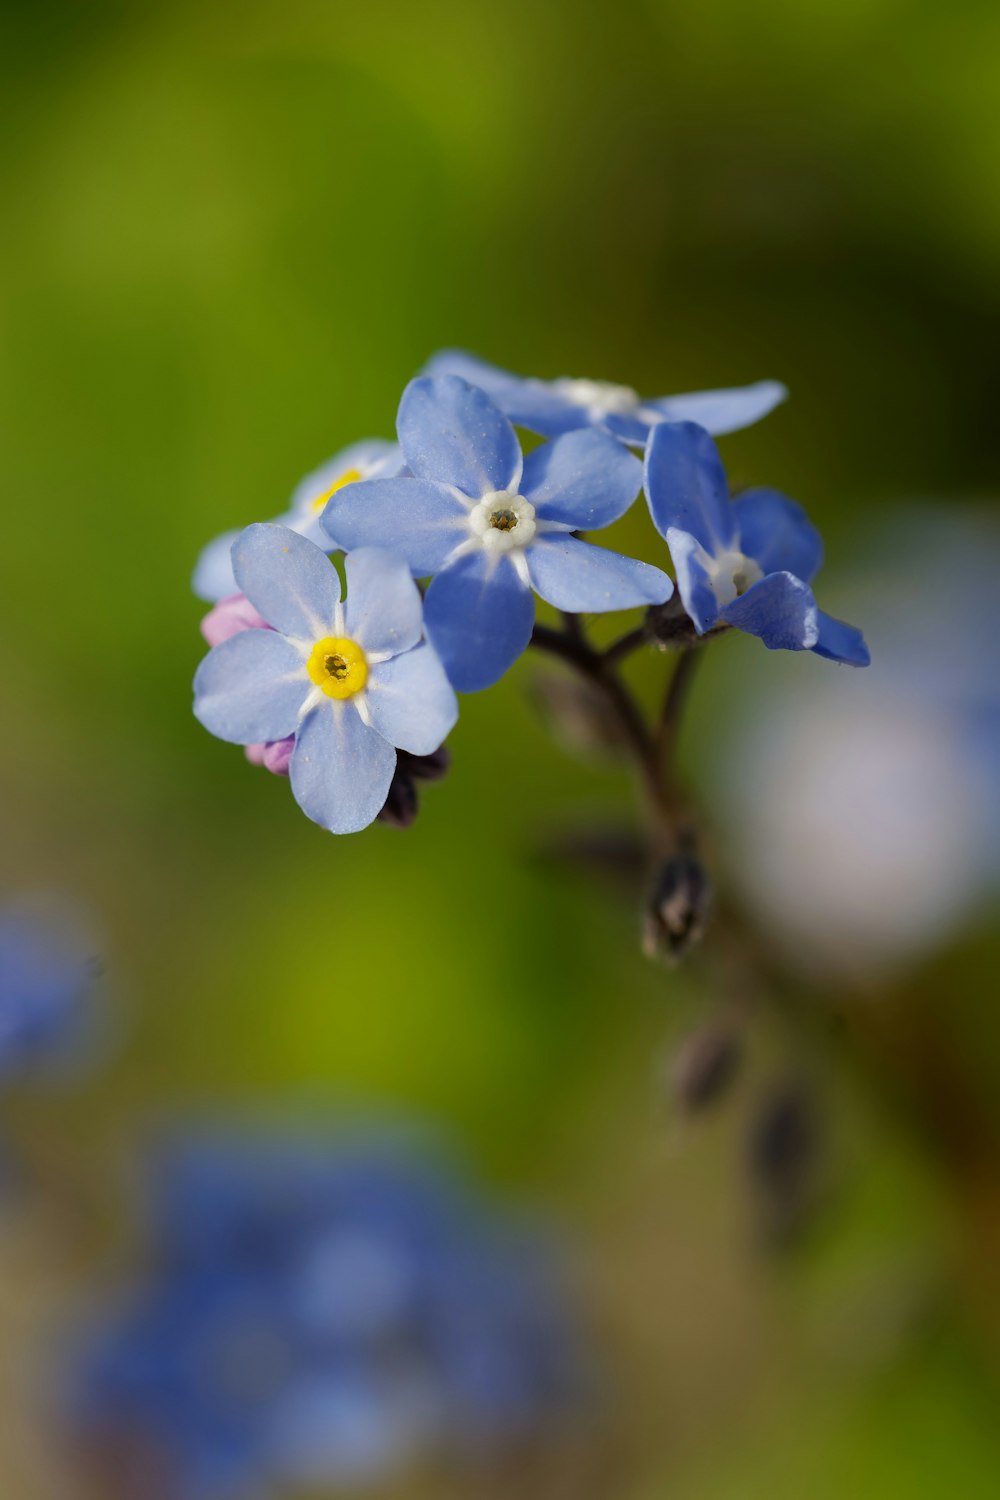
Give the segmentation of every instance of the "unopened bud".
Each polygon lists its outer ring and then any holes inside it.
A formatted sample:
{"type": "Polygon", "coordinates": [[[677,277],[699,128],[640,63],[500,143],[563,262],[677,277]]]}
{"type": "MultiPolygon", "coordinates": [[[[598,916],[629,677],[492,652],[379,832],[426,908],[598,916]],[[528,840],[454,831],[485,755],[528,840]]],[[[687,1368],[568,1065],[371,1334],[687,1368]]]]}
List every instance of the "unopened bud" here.
{"type": "Polygon", "coordinates": [[[450,754],[443,744],[435,751],[421,757],[402,750],[398,751],[396,767],[385,804],[377,816],[378,820],[396,828],[406,828],[412,825],[420,808],[417,787],[419,781],[431,782],[441,779],[450,767],[450,754]]]}
{"type": "Polygon", "coordinates": [[[762,1102],[752,1122],[747,1147],[747,1161],[751,1184],[761,1216],[764,1236],[771,1241],[786,1241],[801,1225],[815,1199],[822,1140],[821,1119],[815,1100],[800,1081],[789,1080],[776,1087],[762,1102]]]}
{"type": "Polygon", "coordinates": [[[726,1092],[738,1073],[743,1055],[743,1041],[740,1033],[734,1024],[713,1022],[689,1034],[680,1044],[669,1064],[669,1084],[674,1100],[684,1112],[693,1113],[718,1101],[726,1092]]]}
{"type": "Polygon", "coordinates": [[[661,957],[678,960],[703,936],[711,903],[711,885],[703,866],[693,854],[683,853],[672,856],[660,867],[651,886],[645,913],[643,932],[643,950],[649,958],[661,957]]]}

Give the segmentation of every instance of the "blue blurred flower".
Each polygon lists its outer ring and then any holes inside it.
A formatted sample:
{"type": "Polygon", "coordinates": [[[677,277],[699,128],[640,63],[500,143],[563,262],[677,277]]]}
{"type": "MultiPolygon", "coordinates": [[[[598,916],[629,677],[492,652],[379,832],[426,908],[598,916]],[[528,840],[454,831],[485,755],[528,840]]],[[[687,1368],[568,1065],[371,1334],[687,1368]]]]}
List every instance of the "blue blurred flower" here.
{"type": "Polygon", "coordinates": [[[343,607],[338,572],[320,547],[284,527],[265,522],[246,528],[232,549],[238,587],[272,629],[244,629],[215,647],[201,664],[195,678],[195,714],[219,738],[246,746],[296,738],[289,768],[293,795],[310,818],[334,833],[354,832],[371,824],[386,801],[396,764],[396,748],[425,756],[438,748],[457,719],[457,703],[433,649],[423,642],[421,597],[403,560],[378,548],[361,548],[346,561],[348,599],[343,607]]]}
{"type": "Polygon", "coordinates": [[[733,502],[719,453],[707,430],[693,422],[680,422],[661,425],[652,432],[645,459],[645,491],[654,523],[668,543],[684,607],[701,635],[721,621],[757,636],[771,649],[811,650],[830,659],[855,666],[868,666],[870,656],[860,631],[818,610],[810,585],[822,563],[822,541],[800,506],[774,490],[750,489],[733,502]]]}
{"type": "Polygon", "coordinates": [[[362,482],[332,496],[322,520],[334,543],[348,551],[363,545],[389,545],[405,557],[416,576],[435,575],[426,597],[426,628],[454,687],[468,692],[495,684],[529,644],[535,613],[532,589],[556,608],[576,612],[601,612],[666,601],[673,589],[668,576],[654,567],[581,541],[572,532],[604,528],[622,515],[636,498],[642,479],[638,460],[607,434],[590,430],[571,432],[523,456],[511,423],[482,391],[454,375],[413,380],[403,393],[396,425],[408,475],[362,482]]]}
{"type": "Polygon", "coordinates": [[[548,381],[514,375],[461,350],[444,350],[432,357],[425,369],[425,375],[457,375],[486,392],[513,423],[549,438],[590,425],[605,428],[630,445],[644,445],[652,428],[663,422],[695,421],[717,437],[746,427],[762,419],[788,396],[786,388],[778,381],[766,380],[741,388],[693,393],[661,398],[643,398],[629,387],[597,380],[564,378],[548,381]]]}
{"type": "MultiPolygon", "coordinates": [[[[401,466],[398,445],[387,441],[374,439],[359,442],[344,449],[302,480],[293,492],[287,511],[273,519],[317,544],[328,548],[329,544],[320,524],[321,514],[330,496],[346,485],[377,476],[396,474],[401,466]]],[[[201,599],[214,603],[236,593],[236,588],[231,559],[231,549],[241,530],[231,530],[220,535],[206,545],[199,557],[192,581],[193,592],[201,599]]]]}
{"type": "Polygon", "coordinates": [[[317,1138],[229,1135],[177,1140],[154,1160],[151,1226],[156,1265],[153,1276],[91,1334],[79,1365],[73,1404],[78,1430],[94,1443],[139,1445],[140,1469],[133,1479],[146,1500],[242,1500],[285,1486],[328,1488],[383,1479],[408,1461],[433,1451],[486,1453],[536,1433],[574,1404],[583,1390],[577,1344],[551,1252],[536,1235],[489,1214],[454,1174],[410,1145],[361,1135],[335,1145],[317,1138]]]}
{"type": "Polygon", "coordinates": [[[74,905],[55,897],[23,897],[0,908],[0,1080],[7,1081],[63,1068],[86,1054],[97,1033],[93,1011],[96,977],[99,970],[94,941],[83,916],[74,905]]]}

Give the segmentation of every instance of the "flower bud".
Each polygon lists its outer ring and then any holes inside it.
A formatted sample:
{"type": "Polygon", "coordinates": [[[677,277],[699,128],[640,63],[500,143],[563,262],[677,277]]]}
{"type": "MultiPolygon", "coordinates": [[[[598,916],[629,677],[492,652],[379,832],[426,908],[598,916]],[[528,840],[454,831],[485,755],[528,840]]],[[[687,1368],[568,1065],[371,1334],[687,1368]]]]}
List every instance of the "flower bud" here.
{"type": "Polygon", "coordinates": [[[214,647],[242,631],[252,628],[271,628],[243,593],[235,593],[219,601],[202,620],[200,627],[202,635],[210,646],[214,647]]]}
{"type": "Polygon", "coordinates": [[[650,890],[644,918],[642,946],[646,956],[680,960],[703,936],[711,903],[711,885],[703,866],[693,853],[677,853],[664,862],[656,873],[650,890]]]}
{"type": "Polygon", "coordinates": [[[743,1040],[736,1026],[727,1022],[712,1022],[692,1032],[681,1043],[669,1063],[669,1083],[671,1094],[678,1107],[686,1113],[693,1113],[718,1101],[726,1092],[738,1073],[743,1055],[743,1040]]]}

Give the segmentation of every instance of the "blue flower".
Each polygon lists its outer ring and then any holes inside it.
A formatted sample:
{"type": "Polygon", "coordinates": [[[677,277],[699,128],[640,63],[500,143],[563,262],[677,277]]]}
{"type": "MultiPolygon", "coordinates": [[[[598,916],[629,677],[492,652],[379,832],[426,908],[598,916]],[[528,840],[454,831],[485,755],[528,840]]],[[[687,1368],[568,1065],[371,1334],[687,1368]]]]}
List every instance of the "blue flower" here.
{"type": "Polygon", "coordinates": [[[644,399],[630,387],[601,381],[568,378],[546,381],[514,375],[460,350],[444,350],[430,359],[424,373],[430,375],[456,374],[485,391],[513,423],[549,438],[590,425],[607,429],[628,445],[645,445],[651,429],[662,422],[695,421],[717,437],[741,429],[762,419],[787,397],[787,390],[779,381],[763,380],[745,387],[644,399]]]}
{"type": "Polygon", "coordinates": [[[494,684],[528,646],[534,619],[533,590],[559,610],[601,612],[666,601],[673,589],[670,579],[661,570],[579,540],[572,532],[604,528],[625,513],[638,493],[642,474],[638,460],[607,434],[590,430],[571,432],[523,456],[511,423],[481,390],[454,376],[413,380],[404,391],[396,424],[408,475],[357,484],[332,496],[322,521],[334,543],[348,551],[369,544],[389,545],[404,556],[416,576],[435,575],[425,599],[426,630],[455,688],[472,692],[494,684]]]}
{"type": "MultiPolygon", "coordinates": [[[[328,540],[320,524],[321,513],[331,495],[344,486],[366,479],[398,473],[401,466],[398,445],[375,439],[359,442],[344,449],[302,480],[292,494],[287,511],[274,519],[276,523],[283,525],[328,549],[328,540]]],[[[232,529],[220,535],[206,545],[199,557],[192,580],[193,593],[207,602],[215,603],[237,591],[231,560],[231,548],[241,532],[232,529]]]]}
{"type": "Polygon", "coordinates": [[[645,491],[654,523],[669,545],[682,601],[700,635],[721,621],[757,636],[771,649],[811,650],[830,659],[855,666],[867,666],[871,657],[858,630],[818,610],[810,585],[822,563],[822,540],[799,505],[772,489],[750,489],[733,502],[719,454],[706,429],[693,423],[669,423],[654,429],[645,457],[645,491]]]}
{"type": "Polygon", "coordinates": [[[396,748],[423,756],[438,748],[457,720],[457,703],[436,655],[422,639],[421,597],[403,560],[380,548],[360,548],[346,563],[348,599],[342,606],[338,571],[320,548],[289,529],[265,522],[248,527],[232,547],[237,585],[272,628],[243,630],[214,648],[201,664],[195,679],[195,714],[207,729],[222,739],[247,746],[296,736],[289,769],[293,794],[309,817],[335,834],[361,830],[374,820],[386,800],[396,763],[396,748]]]}
{"type": "Polygon", "coordinates": [[[98,965],[93,943],[81,914],[64,900],[22,897],[0,910],[0,1079],[12,1079],[63,1066],[79,1058],[97,1038],[93,1005],[98,965]]]}

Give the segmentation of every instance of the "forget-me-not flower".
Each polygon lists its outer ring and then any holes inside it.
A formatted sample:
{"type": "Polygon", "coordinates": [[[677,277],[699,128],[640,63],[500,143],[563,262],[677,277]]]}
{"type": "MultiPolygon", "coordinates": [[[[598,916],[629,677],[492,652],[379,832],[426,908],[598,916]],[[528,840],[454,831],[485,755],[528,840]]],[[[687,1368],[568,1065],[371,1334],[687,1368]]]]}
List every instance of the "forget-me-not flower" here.
{"type": "Polygon", "coordinates": [[[239,588],[271,629],[246,628],[215,647],[201,665],[195,679],[195,716],[223,740],[248,746],[296,738],[289,768],[293,795],[310,818],[336,834],[357,831],[371,823],[382,808],[391,785],[398,748],[423,756],[438,748],[457,719],[457,702],[434,650],[423,640],[420,594],[403,559],[380,548],[361,548],[346,561],[347,601],[342,605],[339,575],[322,549],[285,527],[266,522],[248,527],[233,546],[233,568],[239,588]]]}
{"type": "Polygon", "coordinates": [[[732,501],[721,459],[709,433],[696,423],[663,424],[652,432],[645,459],[645,491],[654,522],[669,547],[683,604],[700,635],[722,621],[759,637],[770,649],[811,650],[830,659],[855,666],[868,666],[870,656],[860,631],[818,610],[810,584],[822,564],[822,540],[798,503],[773,490],[755,487],[732,501]]]}
{"type": "MultiPolygon", "coordinates": [[[[286,511],[274,519],[276,523],[287,527],[329,550],[328,540],[320,524],[321,514],[330,496],[345,486],[365,479],[398,473],[401,466],[398,445],[385,440],[371,439],[350,445],[301,480],[293,492],[286,511]]],[[[241,533],[238,529],[225,532],[206,545],[198,559],[192,582],[193,593],[208,602],[215,603],[236,592],[231,559],[231,547],[241,533]]]]}
{"type": "Polygon", "coordinates": [[[550,438],[583,427],[595,426],[607,429],[628,445],[642,446],[647,441],[651,428],[663,422],[696,421],[716,437],[742,429],[763,418],[787,397],[787,390],[779,381],[765,380],[744,387],[645,399],[629,386],[587,379],[565,378],[546,380],[517,376],[461,350],[444,350],[432,357],[424,371],[430,375],[456,374],[485,391],[514,424],[550,438]]]}
{"type": "Polygon", "coordinates": [[[322,519],[332,542],[349,552],[361,545],[388,545],[405,557],[416,576],[434,575],[425,600],[425,626],[453,685],[461,691],[476,691],[496,683],[529,644],[534,618],[533,590],[559,610],[595,613],[666,601],[673,589],[669,577],[657,568],[579,540],[572,532],[604,528],[623,515],[636,497],[642,478],[638,460],[607,433],[587,429],[566,434],[524,456],[510,421],[482,390],[455,376],[421,377],[408,384],[400,403],[397,428],[407,475],[362,482],[332,496],[322,519]]]}

